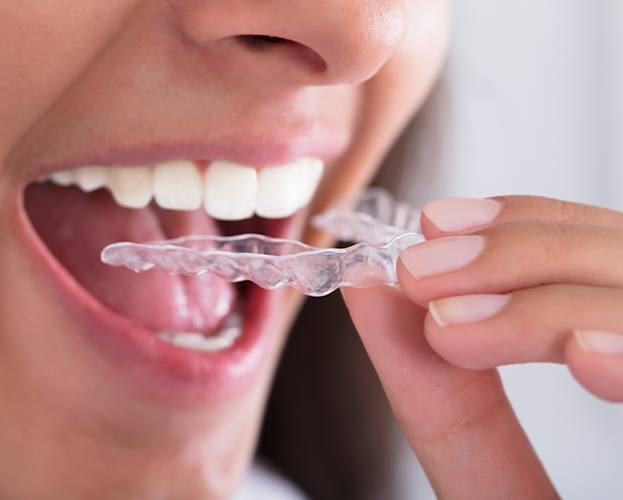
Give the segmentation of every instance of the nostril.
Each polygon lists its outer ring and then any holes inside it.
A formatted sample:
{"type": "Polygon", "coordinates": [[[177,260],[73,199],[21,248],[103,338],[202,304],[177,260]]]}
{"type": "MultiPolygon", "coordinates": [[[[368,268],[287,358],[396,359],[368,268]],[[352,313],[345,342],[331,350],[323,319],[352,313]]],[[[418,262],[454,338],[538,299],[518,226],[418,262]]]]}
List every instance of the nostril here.
{"type": "Polygon", "coordinates": [[[280,44],[289,43],[290,41],[286,39],[280,37],[265,35],[240,35],[237,37],[239,41],[251,48],[256,48],[260,49],[270,45],[276,45],[280,44]]]}
{"type": "Polygon", "coordinates": [[[280,51],[285,56],[295,60],[307,66],[313,71],[318,73],[326,71],[327,67],[326,61],[315,51],[307,46],[292,40],[276,36],[259,34],[246,34],[233,37],[239,44],[249,50],[260,51],[280,51]]]}

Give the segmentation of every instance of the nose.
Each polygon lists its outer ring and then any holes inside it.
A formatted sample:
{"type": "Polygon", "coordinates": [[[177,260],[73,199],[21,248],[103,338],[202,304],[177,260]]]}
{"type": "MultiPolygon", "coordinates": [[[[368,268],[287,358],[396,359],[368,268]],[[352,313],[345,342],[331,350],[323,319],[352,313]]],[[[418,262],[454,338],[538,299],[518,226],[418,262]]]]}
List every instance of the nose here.
{"type": "Polygon", "coordinates": [[[362,82],[374,75],[389,58],[403,35],[406,22],[404,0],[179,0],[172,2],[181,32],[186,41],[205,53],[205,60],[216,61],[219,70],[231,74],[241,74],[248,78],[268,78],[282,82],[316,85],[353,84],[362,82]]]}

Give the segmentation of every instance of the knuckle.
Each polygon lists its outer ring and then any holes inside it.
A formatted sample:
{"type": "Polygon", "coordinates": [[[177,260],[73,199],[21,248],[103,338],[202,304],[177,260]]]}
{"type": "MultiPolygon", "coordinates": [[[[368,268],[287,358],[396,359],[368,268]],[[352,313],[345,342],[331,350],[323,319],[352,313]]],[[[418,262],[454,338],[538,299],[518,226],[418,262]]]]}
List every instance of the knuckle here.
{"type": "Polygon", "coordinates": [[[558,258],[567,256],[574,246],[575,232],[572,225],[555,222],[535,221],[534,230],[534,236],[538,244],[548,257],[554,257],[558,258]]]}
{"type": "Polygon", "coordinates": [[[555,219],[558,223],[565,224],[583,224],[590,221],[589,209],[584,205],[558,200],[554,200],[554,207],[555,219]]]}

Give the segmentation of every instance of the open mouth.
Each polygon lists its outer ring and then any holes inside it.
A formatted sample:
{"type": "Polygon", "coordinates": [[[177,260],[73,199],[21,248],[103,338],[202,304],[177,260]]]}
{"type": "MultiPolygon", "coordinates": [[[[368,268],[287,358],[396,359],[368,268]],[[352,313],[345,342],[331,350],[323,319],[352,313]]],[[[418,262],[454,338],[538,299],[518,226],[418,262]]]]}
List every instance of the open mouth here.
{"type": "Polygon", "coordinates": [[[138,275],[120,268],[111,268],[101,263],[99,256],[103,247],[117,241],[151,241],[178,237],[189,234],[230,235],[252,232],[277,237],[291,237],[296,213],[310,202],[322,177],[323,161],[313,158],[304,158],[288,164],[258,169],[230,162],[170,161],[151,166],[126,167],[118,166],[85,166],[57,172],[27,187],[24,197],[24,207],[32,225],[49,252],[74,281],[109,312],[150,333],[151,341],[200,356],[214,356],[235,348],[245,334],[250,303],[254,314],[258,313],[257,297],[267,292],[249,284],[233,285],[211,274],[199,278],[169,275],[158,271],[138,275]]]}

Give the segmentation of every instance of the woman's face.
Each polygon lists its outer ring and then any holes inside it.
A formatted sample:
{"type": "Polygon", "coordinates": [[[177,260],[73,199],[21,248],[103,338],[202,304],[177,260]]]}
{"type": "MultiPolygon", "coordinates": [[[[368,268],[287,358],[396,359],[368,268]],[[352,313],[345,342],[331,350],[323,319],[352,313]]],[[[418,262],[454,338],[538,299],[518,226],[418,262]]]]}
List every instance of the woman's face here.
{"type": "Polygon", "coordinates": [[[445,47],[447,13],[445,0],[267,0],[111,0],[100,2],[79,0],[31,1],[0,0],[0,117],[0,270],[3,282],[0,294],[0,498],[112,498],[122,490],[126,498],[217,498],[230,496],[251,456],[271,376],[299,300],[291,291],[264,292],[255,287],[236,287],[212,277],[193,279],[152,272],[141,275],[99,264],[99,253],[104,245],[119,240],[147,241],[195,233],[259,232],[324,245],[322,237],[306,227],[308,214],[325,206],[339,194],[365,186],[395,138],[433,84],[445,47]],[[225,336],[222,323],[243,320],[233,345],[225,336]],[[321,160],[325,165],[322,181],[310,205],[297,211],[311,196],[321,160]],[[54,173],[56,184],[36,182],[54,173]]]}

